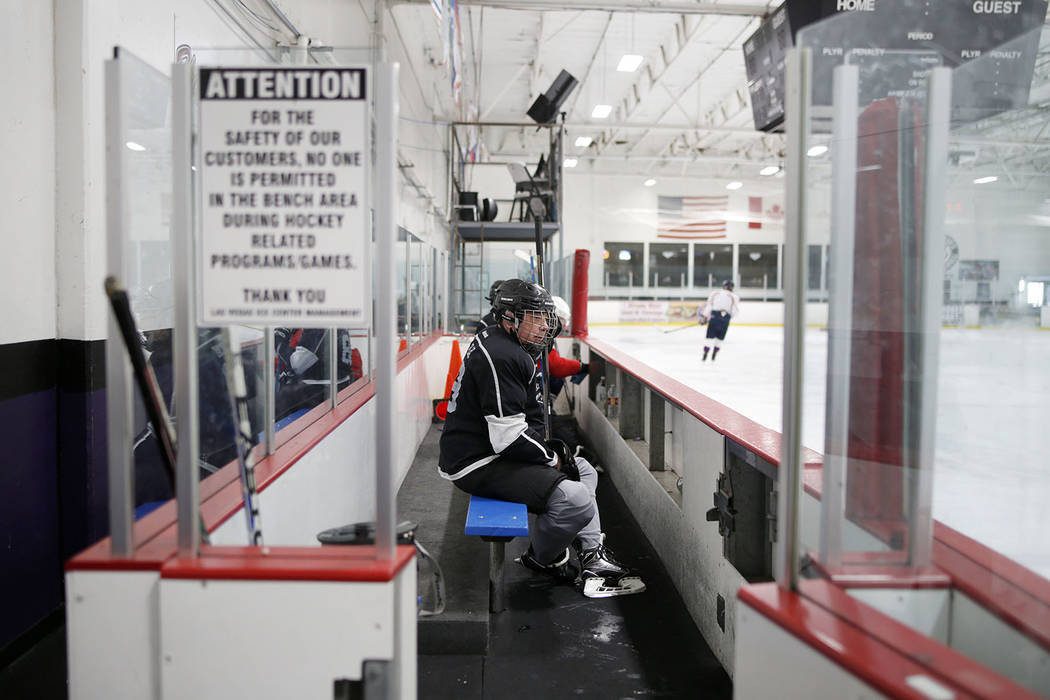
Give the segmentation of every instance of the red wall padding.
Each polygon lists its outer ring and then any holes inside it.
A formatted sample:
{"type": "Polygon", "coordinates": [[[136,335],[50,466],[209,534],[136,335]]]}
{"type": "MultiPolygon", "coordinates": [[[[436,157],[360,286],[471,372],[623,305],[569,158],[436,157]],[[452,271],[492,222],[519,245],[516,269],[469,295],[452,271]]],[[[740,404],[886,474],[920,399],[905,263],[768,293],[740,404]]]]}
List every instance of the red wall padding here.
{"type": "Polygon", "coordinates": [[[571,313],[572,336],[586,336],[588,332],[587,317],[587,306],[589,291],[589,281],[588,276],[590,252],[584,248],[575,250],[573,273],[571,313]]]}

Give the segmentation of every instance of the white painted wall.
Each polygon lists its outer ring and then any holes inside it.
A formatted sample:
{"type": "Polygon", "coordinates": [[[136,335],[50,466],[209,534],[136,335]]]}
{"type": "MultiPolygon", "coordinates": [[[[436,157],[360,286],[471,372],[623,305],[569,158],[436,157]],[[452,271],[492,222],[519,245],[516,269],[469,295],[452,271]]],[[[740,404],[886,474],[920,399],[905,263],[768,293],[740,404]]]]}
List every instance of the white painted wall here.
{"type": "MultiPolygon", "coordinates": [[[[588,305],[588,325],[631,323],[639,324],[676,322],[681,323],[680,319],[667,317],[668,308],[673,308],[677,302],[615,300],[589,300],[588,305]]],[[[733,318],[733,324],[758,325],[782,325],[784,320],[783,302],[765,302],[750,300],[741,301],[739,314],[733,318]]],[[[806,307],[806,322],[808,326],[827,325],[828,303],[809,303],[806,307]]],[[[695,300],[690,308],[696,308],[695,300]]]]}
{"type": "MultiPolygon", "coordinates": [[[[575,414],[582,430],[602,457],[603,466],[663,563],[697,627],[721,664],[731,676],[736,676],[733,657],[736,592],[746,581],[722,555],[723,544],[716,523],[707,522],[705,516],[718,475],[724,464],[724,437],[696,419],[679,411],[673,411],[664,420],[675,438],[667,458],[676,459],[675,455],[688,454],[684,474],[683,506],[679,506],[656,480],[595,403],[587,399],[586,380],[573,390],[577,399],[575,414]],[[716,616],[718,594],[722,596],[726,604],[725,631],[718,626],[716,616]]],[[[580,350],[585,359],[591,354],[584,345],[580,350]]]]}
{"type": "Polygon", "coordinates": [[[602,253],[606,242],[677,242],[657,237],[658,196],[715,196],[728,195],[727,231],[724,238],[696,241],[700,243],[720,242],[739,243],[783,243],[783,220],[775,221],[769,216],[760,229],[748,229],[750,196],[762,197],[764,211],[771,211],[774,205],[783,209],[783,179],[774,178],[767,181],[750,181],[741,189],[732,192],[725,189],[726,181],[695,179],[676,179],[660,178],[653,187],[644,187],[644,178],[627,176],[593,175],[585,169],[572,169],[565,178],[565,251],[583,247],[591,251],[589,274],[591,289],[602,287],[604,278],[602,253]]]}
{"type": "Polygon", "coordinates": [[[55,156],[54,53],[53,49],[54,11],[50,2],[8,2],[5,22],[0,27],[0,57],[7,68],[0,80],[4,97],[0,112],[4,126],[0,133],[0,151],[3,155],[3,164],[0,168],[0,211],[4,212],[3,254],[0,258],[0,280],[3,302],[0,306],[0,344],[54,338],[56,325],[55,306],[55,210],[54,206],[55,156]]]}
{"type": "Polygon", "coordinates": [[[756,700],[764,698],[793,699],[832,698],[856,700],[886,698],[863,682],[750,607],[741,604],[736,606],[736,646],[737,672],[734,677],[734,698],[741,700],[756,700]]]}
{"type": "Polygon", "coordinates": [[[398,623],[408,614],[414,622],[416,568],[409,562],[391,582],[216,580],[161,579],[159,600],[162,697],[167,698],[313,698],[331,697],[335,679],[360,679],[364,659],[401,659],[390,681],[400,688],[397,698],[416,697],[415,627],[398,623]]]}
{"type": "Polygon", "coordinates": [[[1011,625],[1007,624],[965,595],[953,591],[949,624],[950,634],[949,646],[961,653],[1045,697],[1050,695],[1050,653],[1011,625]]]}
{"type": "Polygon", "coordinates": [[[163,73],[169,75],[176,45],[184,43],[194,46],[243,46],[243,39],[223,21],[214,3],[207,0],[161,0],[145,3],[128,0],[55,0],[54,79],[56,118],[55,263],[57,271],[58,337],[92,340],[106,337],[106,307],[101,285],[106,269],[105,148],[104,61],[112,56],[113,47],[119,45],[163,73]]]}
{"type": "Polygon", "coordinates": [[[139,700],[160,697],[160,660],[158,650],[158,605],[159,571],[89,571],[77,570],[66,573],[66,614],[69,696],[71,700],[94,700],[98,698],[117,700],[139,700]],[[100,634],[103,630],[105,642],[100,644],[100,634]]]}
{"type": "MultiPolygon", "coordinates": [[[[230,16],[252,26],[229,0],[157,0],[146,4],[132,0],[54,0],[54,14],[47,3],[20,3],[16,20],[6,24],[4,48],[11,64],[29,69],[9,73],[11,95],[27,128],[4,133],[16,146],[3,170],[3,184],[24,183],[3,188],[18,230],[47,231],[47,235],[19,239],[27,255],[5,257],[5,286],[30,303],[9,305],[4,314],[20,314],[3,328],[18,328],[19,340],[33,337],[102,338],[105,334],[106,311],[100,285],[105,273],[105,161],[103,64],[117,44],[167,75],[177,46],[185,43],[196,49],[255,46],[230,16]],[[14,261],[29,259],[30,266],[14,261]]],[[[443,127],[416,124],[413,119],[432,115],[413,95],[418,93],[413,77],[406,70],[401,77],[402,135],[402,143],[425,143],[428,149],[410,158],[436,200],[421,199],[402,177],[399,181],[401,208],[398,222],[434,246],[447,249],[447,234],[441,216],[434,216],[434,206],[443,211],[446,186],[443,127]]],[[[282,8],[298,29],[322,45],[368,47],[373,25],[360,4],[309,0],[282,8]]],[[[390,60],[403,60],[406,48],[395,42],[386,41],[390,60]]],[[[253,36],[268,45],[270,38],[255,30],[253,36]]]]}

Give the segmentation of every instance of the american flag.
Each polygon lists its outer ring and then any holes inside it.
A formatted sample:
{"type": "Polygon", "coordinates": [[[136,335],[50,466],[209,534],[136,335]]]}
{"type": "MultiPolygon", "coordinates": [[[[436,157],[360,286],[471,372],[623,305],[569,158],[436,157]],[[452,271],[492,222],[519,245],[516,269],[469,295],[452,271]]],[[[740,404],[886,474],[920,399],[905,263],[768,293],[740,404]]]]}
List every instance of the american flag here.
{"type": "Polygon", "coordinates": [[[657,237],[671,239],[712,239],[725,238],[727,230],[726,217],[728,206],[728,194],[718,196],[694,196],[678,197],[658,196],[658,212],[657,237]]]}

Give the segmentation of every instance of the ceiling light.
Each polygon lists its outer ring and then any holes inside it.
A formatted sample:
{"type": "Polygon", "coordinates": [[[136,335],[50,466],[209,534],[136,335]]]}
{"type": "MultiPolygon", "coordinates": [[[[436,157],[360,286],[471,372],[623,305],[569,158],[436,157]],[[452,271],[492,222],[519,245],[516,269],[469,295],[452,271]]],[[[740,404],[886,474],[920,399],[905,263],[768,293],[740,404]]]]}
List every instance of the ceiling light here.
{"type": "Polygon", "coordinates": [[[651,187],[655,185],[656,184],[656,180],[651,178],[646,180],[643,183],[645,187],[651,187]]]}
{"type": "Polygon", "coordinates": [[[132,141],[128,141],[125,145],[130,150],[139,152],[147,150],[145,146],[132,141]]]}
{"type": "Polygon", "coordinates": [[[563,162],[563,166],[567,168],[572,168],[577,166],[578,162],[578,158],[565,158],[563,162]]]}
{"type": "Polygon", "coordinates": [[[739,181],[732,181],[726,185],[726,189],[731,190],[735,190],[739,189],[743,187],[743,183],[739,181]]]}
{"type": "Polygon", "coordinates": [[[973,180],[974,184],[984,184],[994,182],[998,180],[998,176],[987,176],[983,177],[977,178],[973,180]]]}
{"type": "Polygon", "coordinates": [[[814,146],[807,151],[807,155],[810,157],[817,157],[824,154],[828,151],[828,147],[825,145],[818,145],[814,146]]]}
{"type": "Polygon", "coordinates": [[[641,55],[631,54],[624,54],[621,58],[616,69],[619,72],[633,72],[637,70],[643,61],[643,57],[641,55]]]}
{"type": "Polygon", "coordinates": [[[617,257],[621,261],[630,261],[632,257],[630,250],[620,250],[617,257]]]}
{"type": "Polygon", "coordinates": [[[576,138],[574,143],[576,147],[583,148],[590,146],[593,142],[593,138],[588,136],[580,136],[576,138]]]}
{"type": "Polygon", "coordinates": [[[780,169],[780,167],[775,165],[770,165],[765,167],[760,170],[760,175],[765,176],[771,176],[776,174],[780,169]]]}
{"type": "Polygon", "coordinates": [[[598,104],[592,109],[592,118],[601,119],[608,118],[612,110],[612,105],[598,104]]]}

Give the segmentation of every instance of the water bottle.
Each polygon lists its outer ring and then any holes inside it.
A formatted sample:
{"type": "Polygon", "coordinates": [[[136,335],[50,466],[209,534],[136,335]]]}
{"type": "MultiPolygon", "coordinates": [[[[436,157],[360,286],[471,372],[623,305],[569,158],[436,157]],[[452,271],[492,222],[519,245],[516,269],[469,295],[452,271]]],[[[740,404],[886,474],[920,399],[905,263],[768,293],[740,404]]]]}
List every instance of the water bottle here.
{"type": "Polygon", "coordinates": [[[604,376],[599,379],[596,388],[596,402],[602,410],[603,414],[607,415],[607,401],[605,380],[604,376]]]}
{"type": "Polygon", "coordinates": [[[618,391],[615,384],[611,384],[608,389],[608,397],[607,401],[608,405],[607,416],[612,420],[618,419],[618,410],[619,406],[618,401],[618,391]]]}

